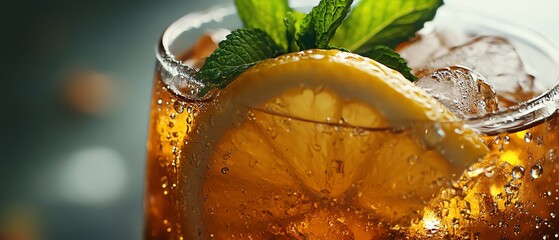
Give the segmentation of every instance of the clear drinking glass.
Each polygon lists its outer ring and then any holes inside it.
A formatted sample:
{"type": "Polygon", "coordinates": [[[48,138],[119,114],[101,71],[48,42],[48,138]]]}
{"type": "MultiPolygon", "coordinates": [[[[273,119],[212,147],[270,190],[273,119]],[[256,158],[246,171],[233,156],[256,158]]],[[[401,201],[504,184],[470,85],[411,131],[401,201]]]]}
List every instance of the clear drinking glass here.
{"type": "MultiPolygon", "coordinates": [[[[183,57],[202,34],[213,29],[235,29],[241,26],[233,6],[227,5],[189,14],[171,24],[163,34],[156,51],[157,57],[149,126],[147,172],[145,239],[323,239],[327,237],[334,239],[409,238],[494,239],[556,238],[559,233],[559,163],[557,156],[559,137],[557,110],[559,104],[559,51],[552,43],[531,30],[493,18],[459,10],[448,6],[441,8],[430,27],[448,27],[472,35],[497,35],[509,39],[518,50],[527,69],[547,91],[530,100],[492,114],[466,119],[460,123],[433,123],[463,125],[479,131],[490,151],[482,160],[466,167],[449,179],[443,179],[435,185],[420,186],[411,198],[395,190],[393,196],[375,198],[377,208],[358,207],[353,194],[343,194],[338,198],[329,198],[315,192],[305,190],[305,186],[293,184],[286,186],[272,181],[257,173],[270,170],[259,166],[258,159],[267,159],[271,156],[250,156],[244,161],[232,165],[226,161],[235,151],[214,148],[217,136],[203,132],[210,128],[224,128],[220,119],[233,118],[273,119],[275,123],[295,122],[301,127],[323,132],[329,131],[341,139],[359,139],[351,142],[371,148],[376,146],[372,139],[387,138],[394,139],[401,135],[425,132],[420,129],[393,129],[389,126],[371,129],[355,128],[326,122],[320,123],[248,108],[240,113],[220,112],[231,116],[218,116],[203,114],[206,109],[218,106],[211,97],[197,98],[195,93],[201,85],[193,76],[193,71],[183,63],[183,57]],[[200,157],[212,150],[222,159],[208,159],[200,157]],[[247,178],[235,176],[240,168],[247,178]],[[356,132],[365,133],[363,138],[355,137],[356,132]],[[412,207],[401,209],[399,205],[412,207]]],[[[300,137],[280,129],[261,135],[273,143],[300,137]]],[[[331,165],[339,170],[352,159],[340,159],[331,165]]],[[[431,128],[432,124],[415,124],[413,128],[431,128]]],[[[377,171],[388,171],[389,166],[379,165],[377,171]]],[[[413,164],[402,168],[416,172],[413,164]]],[[[423,149],[418,156],[431,150],[423,149]]],[[[405,178],[407,172],[397,172],[405,178]]],[[[287,149],[292,154],[297,150],[287,149]]],[[[364,181],[379,181],[371,178],[364,181]]]]}

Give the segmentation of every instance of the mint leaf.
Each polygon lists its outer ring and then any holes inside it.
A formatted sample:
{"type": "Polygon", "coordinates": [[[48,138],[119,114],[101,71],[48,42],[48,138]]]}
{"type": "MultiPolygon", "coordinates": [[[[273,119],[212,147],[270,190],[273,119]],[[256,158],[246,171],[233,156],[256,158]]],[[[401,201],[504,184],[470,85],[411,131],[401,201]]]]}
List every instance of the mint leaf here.
{"type": "Polygon", "coordinates": [[[301,49],[320,48],[327,48],[337,29],[343,22],[350,10],[353,0],[321,0],[318,6],[314,7],[311,11],[303,20],[301,24],[300,31],[297,35],[297,44],[301,49]]]}
{"type": "Polygon", "coordinates": [[[401,73],[405,77],[409,80],[413,82],[418,78],[411,73],[411,68],[407,66],[407,61],[403,58],[396,52],[390,48],[385,46],[376,46],[371,49],[361,54],[361,55],[375,60],[383,64],[388,67],[401,73]]]}
{"type": "Polygon", "coordinates": [[[312,48],[316,48],[316,33],[314,29],[314,25],[312,12],[305,16],[300,25],[299,31],[297,32],[296,33],[296,43],[300,50],[310,49],[312,48]]]}
{"type": "Polygon", "coordinates": [[[281,47],[274,43],[273,39],[265,32],[259,29],[239,29],[230,33],[223,41],[219,43],[218,49],[213,52],[206,60],[196,77],[202,81],[206,86],[201,90],[200,95],[203,95],[213,88],[223,88],[231,82],[238,75],[257,63],[266,59],[276,57],[285,53],[281,47]]]}
{"type": "Polygon", "coordinates": [[[330,50],[338,50],[344,52],[350,52],[347,48],[341,47],[330,45],[327,47],[323,49],[330,50]]]}
{"type": "Polygon", "coordinates": [[[305,16],[305,14],[300,12],[294,11],[288,11],[284,20],[284,22],[286,30],[286,37],[288,49],[287,53],[288,52],[294,52],[298,50],[299,49],[296,43],[296,34],[300,31],[300,27],[301,23],[305,16]]]}
{"type": "Polygon", "coordinates": [[[287,0],[235,0],[238,13],[243,23],[246,28],[258,28],[264,31],[279,45],[285,49],[287,49],[288,45],[285,36],[286,29],[284,23],[284,19],[286,16],[287,12],[291,10],[287,0]]]}
{"type": "Polygon", "coordinates": [[[331,44],[347,47],[350,50],[356,52],[362,52],[377,45],[383,44],[392,47],[401,42],[407,40],[423,27],[424,23],[433,19],[438,8],[443,5],[443,0],[363,0],[358,3],[338,30],[331,44]]]}

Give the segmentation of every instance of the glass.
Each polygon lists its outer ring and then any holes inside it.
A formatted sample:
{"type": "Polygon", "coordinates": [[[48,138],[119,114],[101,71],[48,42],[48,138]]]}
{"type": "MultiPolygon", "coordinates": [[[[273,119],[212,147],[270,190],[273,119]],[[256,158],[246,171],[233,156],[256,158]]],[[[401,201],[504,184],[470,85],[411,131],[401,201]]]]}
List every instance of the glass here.
{"type": "MultiPolygon", "coordinates": [[[[557,237],[559,232],[559,181],[557,153],[559,146],[559,131],[557,123],[559,64],[559,50],[544,38],[528,29],[488,17],[462,11],[446,6],[440,9],[436,18],[429,26],[446,26],[471,34],[504,36],[516,46],[527,68],[549,91],[528,101],[490,115],[467,119],[462,123],[415,123],[413,128],[420,130],[443,124],[465,125],[480,131],[490,151],[482,160],[469,166],[452,179],[442,179],[432,176],[434,185],[418,186],[412,198],[397,190],[377,199],[377,206],[387,207],[374,209],[360,207],[348,193],[338,198],[327,198],[319,193],[306,191],[304,186],[293,184],[286,187],[277,187],[278,182],[264,181],[255,183],[250,180],[267,178],[257,173],[270,171],[258,165],[258,160],[247,157],[243,167],[231,168],[224,164],[233,152],[227,149],[215,149],[216,159],[204,159],[217,140],[215,135],[205,135],[204,130],[227,127],[217,120],[224,117],[200,114],[205,108],[216,106],[211,97],[200,99],[194,97],[200,83],[192,78],[192,71],[180,61],[185,52],[209,29],[235,29],[241,26],[232,6],[218,6],[207,11],[189,14],[178,20],[165,31],[157,48],[157,59],[151,109],[148,142],[145,239],[307,239],[322,239],[327,236],[333,239],[363,239],[392,237],[429,238],[494,239],[503,237],[520,239],[557,237]],[[244,179],[234,172],[243,170],[248,177],[244,179]],[[402,210],[399,206],[413,206],[402,210]]],[[[247,110],[225,117],[244,119],[269,119],[276,123],[292,122],[302,128],[331,133],[341,139],[350,139],[354,146],[372,148],[377,147],[374,139],[396,139],[415,133],[409,129],[376,128],[372,129],[347,127],[340,124],[312,122],[292,116],[284,116],[256,109],[247,110]]],[[[289,131],[274,129],[265,135],[278,143],[294,137],[289,131]]],[[[343,168],[344,161],[332,161],[330,166],[333,178],[343,168]]],[[[417,171],[413,164],[414,159],[405,159],[404,171],[396,173],[406,177],[406,171],[417,171]]],[[[411,156],[420,156],[428,150],[418,149],[411,156]]],[[[370,178],[369,182],[398,180],[370,178]]],[[[393,142],[393,149],[405,143],[393,142]]],[[[377,166],[384,171],[391,167],[377,166]]],[[[285,149],[292,153],[298,150],[285,149]]]]}

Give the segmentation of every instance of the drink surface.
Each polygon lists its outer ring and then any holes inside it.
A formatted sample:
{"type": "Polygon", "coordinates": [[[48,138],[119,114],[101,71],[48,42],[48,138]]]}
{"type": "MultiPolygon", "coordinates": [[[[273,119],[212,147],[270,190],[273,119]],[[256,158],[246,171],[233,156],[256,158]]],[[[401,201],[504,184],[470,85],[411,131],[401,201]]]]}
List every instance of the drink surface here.
{"type": "MultiPolygon", "coordinates": [[[[429,147],[410,149],[409,135],[414,135],[410,129],[391,129],[381,128],[367,129],[347,127],[337,122],[318,122],[251,109],[233,125],[242,130],[227,133],[232,141],[220,145],[214,150],[186,151],[188,144],[197,141],[205,141],[196,126],[202,124],[212,127],[216,124],[215,116],[199,114],[205,109],[218,104],[212,101],[189,101],[175,94],[158,72],[155,77],[150,117],[150,133],[148,141],[148,174],[146,201],[145,239],[385,239],[390,238],[508,239],[557,238],[559,231],[559,182],[557,153],[559,133],[557,114],[523,131],[482,136],[489,151],[481,160],[451,178],[444,178],[420,167],[425,155],[434,154],[429,147]],[[357,153],[371,153],[380,148],[391,153],[376,165],[353,165],[352,157],[336,155],[351,148],[357,153]],[[268,164],[278,162],[272,148],[281,149],[283,156],[290,154],[313,160],[318,153],[322,153],[326,163],[314,168],[307,165],[294,163],[278,166],[268,164]],[[260,126],[259,121],[265,119],[280,125],[290,124],[300,129],[308,129],[315,140],[304,140],[292,132],[272,126],[260,126]],[[332,184],[324,191],[306,179],[326,178],[332,184]],[[195,160],[203,154],[213,155],[208,163],[199,166],[195,160]],[[296,180],[279,178],[281,172],[297,172],[296,180]],[[364,176],[356,182],[348,168],[364,176]],[[254,149],[250,153],[235,151],[240,148],[254,149]],[[326,137],[340,141],[321,142],[326,137]],[[298,147],[310,150],[297,152],[298,147]],[[187,169],[200,169],[196,173],[187,169]]],[[[505,100],[517,97],[524,102],[526,95],[512,93],[505,100]]],[[[426,129],[433,126],[417,124],[417,128],[426,129]]]]}

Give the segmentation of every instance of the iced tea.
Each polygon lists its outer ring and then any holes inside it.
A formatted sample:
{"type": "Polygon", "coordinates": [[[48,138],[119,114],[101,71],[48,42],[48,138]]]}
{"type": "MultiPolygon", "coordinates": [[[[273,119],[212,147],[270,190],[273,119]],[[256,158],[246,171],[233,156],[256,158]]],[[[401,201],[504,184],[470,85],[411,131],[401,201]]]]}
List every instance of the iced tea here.
{"type": "MultiPolygon", "coordinates": [[[[266,103],[266,108],[254,108],[250,106],[235,106],[242,111],[230,111],[214,98],[192,99],[187,95],[198,87],[191,77],[194,70],[183,66],[178,60],[192,63],[193,51],[174,61],[163,41],[157,64],[151,105],[148,150],[145,239],[398,239],[402,238],[421,239],[506,239],[559,238],[559,161],[556,156],[559,146],[558,116],[553,102],[557,98],[556,88],[527,102],[522,102],[540,94],[538,88],[498,96],[502,108],[487,111],[485,116],[465,116],[461,122],[411,122],[404,127],[395,128],[385,123],[362,126],[347,124],[350,120],[326,117],[321,121],[295,115],[282,114],[282,109],[289,107],[285,101],[276,99],[266,103]],[[424,162],[438,161],[441,148],[448,140],[444,134],[462,134],[472,126],[477,129],[488,152],[478,161],[465,166],[455,163],[439,165],[424,162]],[[226,142],[214,129],[226,129],[226,142]]],[[[323,89],[302,89],[318,99],[323,89]]],[[[548,77],[557,79],[557,72],[550,72],[543,76],[536,76],[536,81],[548,77]]],[[[549,57],[547,61],[556,67],[555,57],[549,57]]]]}

